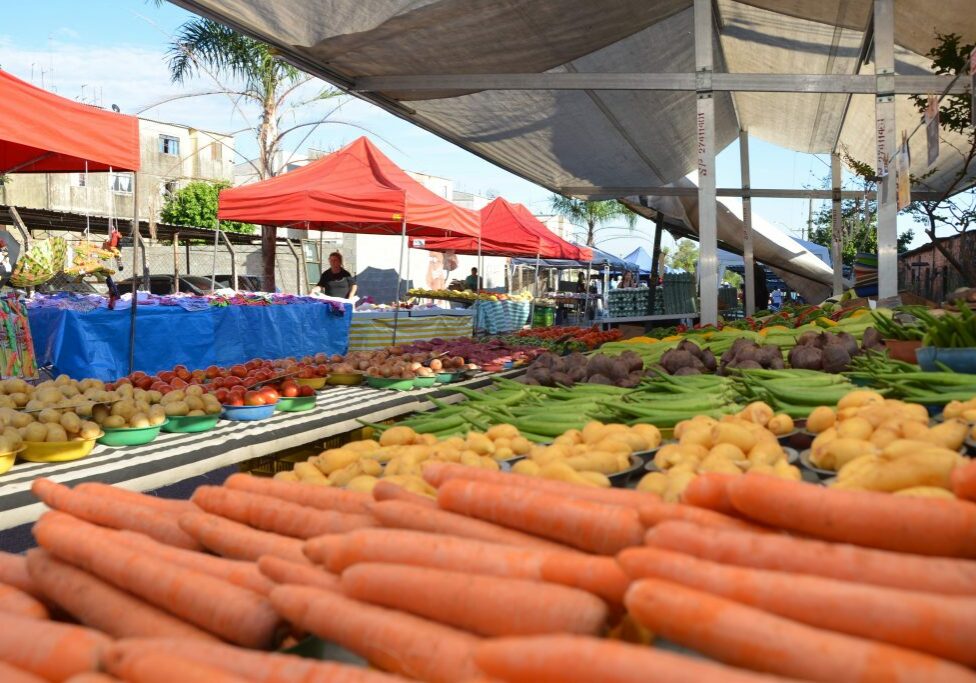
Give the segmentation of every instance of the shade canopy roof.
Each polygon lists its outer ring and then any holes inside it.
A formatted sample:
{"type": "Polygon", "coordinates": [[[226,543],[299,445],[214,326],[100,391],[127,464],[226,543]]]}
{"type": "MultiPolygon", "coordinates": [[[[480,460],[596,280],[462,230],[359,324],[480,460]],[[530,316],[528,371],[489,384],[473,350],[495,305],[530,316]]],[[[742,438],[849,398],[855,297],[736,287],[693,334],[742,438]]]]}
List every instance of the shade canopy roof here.
{"type": "Polygon", "coordinates": [[[651,255],[647,253],[643,247],[638,247],[625,257],[626,260],[636,264],[642,273],[650,273],[652,270],[653,261],[651,255]]]}
{"type": "Polygon", "coordinates": [[[478,213],[458,206],[429,190],[408,175],[381,152],[366,137],[360,137],[336,152],[290,172],[257,183],[224,190],[220,193],[218,218],[269,225],[343,232],[382,234],[400,233],[404,222],[408,235],[437,237],[450,235],[477,238],[481,232],[478,213]]]}
{"type": "Polygon", "coordinates": [[[551,231],[524,206],[498,197],[479,211],[481,222],[481,244],[476,238],[462,237],[434,238],[425,240],[424,249],[436,251],[452,251],[462,254],[479,254],[490,256],[539,256],[543,258],[569,259],[588,261],[591,257],[590,251],[567,242],[551,231]]]}
{"type": "Polygon", "coordinates": [[[109,170],[134,171],[140,168],[139,143],[139,123],[137,118],[107,111],[69,100],[32,85],[0,70],[0,173],[9,173],[105,171],[109,170]]]}

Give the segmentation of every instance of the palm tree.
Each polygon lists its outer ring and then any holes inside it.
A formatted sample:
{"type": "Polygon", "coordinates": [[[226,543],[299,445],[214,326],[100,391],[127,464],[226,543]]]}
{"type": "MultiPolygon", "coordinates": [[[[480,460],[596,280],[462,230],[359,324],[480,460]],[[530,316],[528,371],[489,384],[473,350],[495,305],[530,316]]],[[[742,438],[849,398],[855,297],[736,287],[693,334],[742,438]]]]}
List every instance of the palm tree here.
{"type": "MultiPolygon", "coordinates": [[[[164,101],[204,95],[224,94],[232,98],[237,109],[241,103],[251,104],[259,110],[258,124],[250,129],[256,133],[258,148],[257,159],[249,161],[260,181],[280,173],[280,155],[285,136],[299,129],[309,128],[299,147],[319,125],[326,122],[357,126],[351,123],[328,119],[340,104],[318,120],[294,125],[282,130],[282,119],[297,108],[314,102],[342,97],[342,93],[326,88],[310,99],[294,102],[289,100],[303,86],[313,80],[312,76],[305,74],[277,57],[271,47],[208,19],[196,18],[188,21],[179,28],[168,50],[169,68],[172,80],[179,84],[202,74],[210,76],[219,86],[218,90],[181,95],[164,101]],[[231,79],[234,85],[226,87],[219,83],[218,76],[231,79]]],[[[275,226],[262,226],[262,244],[264,284],[271,291],[275,290],[275,271],[276,231],[275,226]]]]}
{"type": "Polygon", "coordinates": [[[556,214],[564,217],[572,223],[581,226],[585,225],[587,229],[585,246],[595,246],[595,234],[598,226],[616,219],[623,219],[629,228],[633,229],[636,222],[636,214],[616,200],[588,201],[553,194],[550,201],[550,208],[556,214]]]}

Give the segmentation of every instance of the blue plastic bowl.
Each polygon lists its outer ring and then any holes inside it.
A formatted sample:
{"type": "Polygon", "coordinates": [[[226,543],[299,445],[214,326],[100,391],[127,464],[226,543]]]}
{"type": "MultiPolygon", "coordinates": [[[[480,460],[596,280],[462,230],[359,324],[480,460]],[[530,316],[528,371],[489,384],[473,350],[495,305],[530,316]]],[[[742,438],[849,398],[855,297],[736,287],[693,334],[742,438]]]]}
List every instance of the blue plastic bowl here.
{"type": "Polygon", "coordinates": [[[250,406],[223,406],[223,416],[225,419],[239,421],[253,421],[265,419],[272,416],[276,409],[276,404],[268,404],[270,405],[250,406]]]}
{"type": "Polygon", "coordinates": [[[916,350],[916,357],[922,370],[927,371],[938,371],[937,361],[957,372],[971,374],[976,374],[976,348],[954,348],[922,347],[916,350]]]}

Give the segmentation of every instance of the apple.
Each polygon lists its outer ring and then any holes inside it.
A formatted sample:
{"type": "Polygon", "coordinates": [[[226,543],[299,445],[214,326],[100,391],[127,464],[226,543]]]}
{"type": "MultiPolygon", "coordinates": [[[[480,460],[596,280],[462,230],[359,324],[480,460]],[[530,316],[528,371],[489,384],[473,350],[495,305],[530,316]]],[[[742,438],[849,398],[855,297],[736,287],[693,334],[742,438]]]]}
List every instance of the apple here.
{"type": "Polygon", "coordinates": [[[305,385],[298,387],[298,396],[314,396],[315,392],[310,386],[305,385]]]}
{"type": "Polygon", "coordinates": [[[243,404],[249,406],[258,406],[267,404],[265,397],[261,392],[249,391],[244,394],[243,400],[243,404]]]}

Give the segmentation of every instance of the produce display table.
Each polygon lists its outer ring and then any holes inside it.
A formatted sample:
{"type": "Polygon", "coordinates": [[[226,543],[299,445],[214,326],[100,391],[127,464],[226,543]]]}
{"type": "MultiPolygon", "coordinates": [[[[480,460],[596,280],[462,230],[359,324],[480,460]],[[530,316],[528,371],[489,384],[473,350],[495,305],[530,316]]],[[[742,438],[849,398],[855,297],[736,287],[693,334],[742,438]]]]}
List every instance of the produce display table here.
{"type": "MultiPolygon", "coordinates": [[[[59,463],[18,463],[0,479],[0,530],[35,521],[45,509],[30,492],[31,482],[38,477],[46,477],[72,486],[87,481],[97,481],[139,491],[152,490],[223,467],[323,440],[362,427],[359,421],[378,422],[433,407],[428,399],[432,396],[449,403],[464,398],[449,386],[401,392],[359,387],[336,386],[318,393],[316,409],[302,412],[279,412],[267,420],[251,422],[220,421],[213,431],[196,434],[162,433],[153,443],[136,447],[112,448],[98,445],[91,455],[73,462],[59,463]]],[[[490,374],[457,384],[469,388],[477,388],[491,384],[490,374]]],[[[519,375],[523,370],[513,370],[501,376],[519,375]]]]}
{"type": "MultiPolygon", "coordinates": [[[[472,336],[472,314],[465,310],[460,316],[447,311],[445,315],[429,314],[414,316],[405,311],[401,311],[398,322],[396,339],[398,343],[408,343],[436,338],[449,339],[472,336]]],[[[390,346],[393,342],[394,318],[392,312],[354,313],[349,332],[349,352],[370,350],[390,346]]]]}
{"type": "Polygon", "coordinates": [[[699,318],[699,313],[681,313],[679,314],[662,314],[646,316],[608,318],[598,318],[594,322],[600,325],[601,329],[608,329],[611,324],[651,322],[674,320],[691,321],[699,318]]]}
{"type": "Polygon", "coordinates": [[[528,302],[516,301],[486,301],[482,300],[476,302],[474,306],[474,329],[492,334],[496,334],[514,331],[520,329],[529,322],[530,311],[532,304],[528,302]]]}
{"type": "MultiPolygon", "coordinates": [[[[331,354],[347,353],[352,305],[344,305],[344,314],[336,315],[332,306],[318,303],[296,303],[285,305],[212,307],[197,311],[189,311],[177,306],[139,306],[136,328],[135,369],[154,374],[181,364],[196,369],[211,365],[228,366],[254,358],[279,358],[310,355],[320,352],[331,354]]],[[[57,374],[63,373],[75,378],[94,378],[109,382],[128,373],[130,309],[126,306],[111,310],[101,308],[85,312],[52,308],[30,309],[29,320],[39,366],[52,365],[57,374]]]]}

